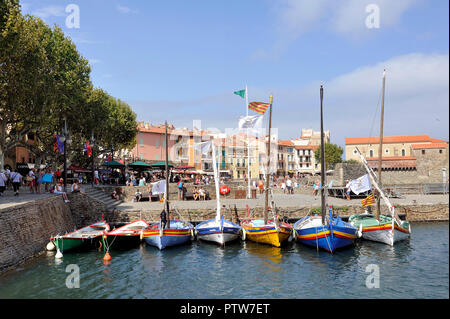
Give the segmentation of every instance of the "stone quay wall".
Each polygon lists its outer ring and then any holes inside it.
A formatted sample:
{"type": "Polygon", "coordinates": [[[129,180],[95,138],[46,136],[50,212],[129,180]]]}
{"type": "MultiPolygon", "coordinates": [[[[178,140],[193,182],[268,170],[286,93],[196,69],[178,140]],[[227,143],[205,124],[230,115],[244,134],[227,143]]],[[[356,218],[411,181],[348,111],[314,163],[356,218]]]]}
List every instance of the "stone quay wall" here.
{"type": "Polygon", "coordinates": [[[28,203],[7,208],[0,210],[0,273],[18,265],[32,257],[37,255],[42,252],[49,241],[50,237],[59,234],[63,234],[76,228],[69,205],[64,202],[61,196],[52,197],[38,200],[28,203]]]}

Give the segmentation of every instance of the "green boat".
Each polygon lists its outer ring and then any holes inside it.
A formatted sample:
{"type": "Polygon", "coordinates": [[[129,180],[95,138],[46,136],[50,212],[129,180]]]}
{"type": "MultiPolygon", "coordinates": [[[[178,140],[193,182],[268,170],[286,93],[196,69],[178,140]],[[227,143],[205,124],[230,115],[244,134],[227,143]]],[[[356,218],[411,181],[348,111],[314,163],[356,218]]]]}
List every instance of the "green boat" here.
{"type": "Polygon", "coordinates": [[[90,248],[98,246],[102,235],[106,232],[109,231],[110,227],[104,220],[92,224],[61,236],[56,236],[49,238],[54,244],[58,252],[58,256],[63,253],[78,248],[90,248]]]}

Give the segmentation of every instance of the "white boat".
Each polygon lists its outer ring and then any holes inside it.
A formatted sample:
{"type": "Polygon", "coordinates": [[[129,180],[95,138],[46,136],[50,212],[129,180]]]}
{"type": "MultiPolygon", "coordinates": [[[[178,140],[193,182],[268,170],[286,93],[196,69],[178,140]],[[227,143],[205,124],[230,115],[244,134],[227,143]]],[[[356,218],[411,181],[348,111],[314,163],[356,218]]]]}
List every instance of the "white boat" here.
{"type": "Polygon", "coordinates": [[[206,155],[208,154],[210,149],[212,150],[212,154],[214,175],[216,194],[216,199],[217,205],[215,218],[198,224],[195,228],[197,236],[200,240],[210,241],[222,245],[238,238],[242,227],[230,221],[224,219],[221,213],[220,201],[219,182],[218,172],[215,153],[214,140],[206,142],[202,143],[196,146],[202,145],[201,152],[206,155]]]}

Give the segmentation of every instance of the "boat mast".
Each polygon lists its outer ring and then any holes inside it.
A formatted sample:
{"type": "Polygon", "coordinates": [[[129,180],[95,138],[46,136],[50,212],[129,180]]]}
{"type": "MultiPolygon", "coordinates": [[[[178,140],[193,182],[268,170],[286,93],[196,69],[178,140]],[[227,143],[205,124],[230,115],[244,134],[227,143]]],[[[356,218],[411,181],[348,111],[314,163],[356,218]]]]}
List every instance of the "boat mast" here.
{"type": "MultiPolygon", "coordinates": [[[[378,158],[378,181],[380,185],[381,188],[382,186],[381,176],[382,168],[382,155],[383,137],[384,115],[384,107],[385,85],[385,70],[383,71],[382,92],[381,110],[380,129],[379,151],[378,158]]],[[[380,198],[381,200],[380,196],[381,195],[377,196],[377,204],[376,217],[379,221],[380,218],[381,204],[380,198]]]]}
{"type": "Polygon", "coordinates": [[[170,226],[170,221],[169,202],[169,177],[168,158],[168,137],[167,130],[168,132],[167,125],[167,120],[165,123],[165,148],[166,156],[165,167],[166,185],[165,204],[166,208],[167,220],[167,228],[171,227],[170,226]]]}
{"type": "Polygon", "coordinates": [[[269,121],[268,142],[268,155],[266,171],[266,184],[265,197],[264,218],[264,224],[267,224],[268,220],[268,205],[269,185],[269,179],[270,173],[269,175],[270,163],[270,155],[271,135],[271,126],[272,110],[273,96],[271,93],[270,98],[270,103],[269,108],[270,106],[269,117],[269,121]]]}
{"type": "Polygon", "coordinates": [[[324,140],[323,119],[323,87],[321,84],[320,89],[320,108],[321,130],[321,163],[321,205],[322,221],[322,225],[325,225],[326,208],[325,201],[325,194],[324,190],[325,186],[325,161],[324,140]]]}
{"type": "Polygon", "coordinates": [[[217,207],[216,212],[216,220],[219,221],[221,217],[220,197],[219,186],[218,167],[217,168],[218,163],[216,163],[216,157],[215,153],[214,138],[211,142],[212,155],[213,165],[214,178],[215,182],[216,196],[217,207]]]}

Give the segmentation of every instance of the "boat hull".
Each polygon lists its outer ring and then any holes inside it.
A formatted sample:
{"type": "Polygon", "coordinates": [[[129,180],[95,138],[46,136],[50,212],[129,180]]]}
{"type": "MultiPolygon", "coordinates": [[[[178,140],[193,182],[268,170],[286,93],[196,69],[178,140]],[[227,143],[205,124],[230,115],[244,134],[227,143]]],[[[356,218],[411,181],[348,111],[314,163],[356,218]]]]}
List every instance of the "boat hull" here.
{"type": "Polygon", "coordinates": [[[138,235],[106,235],[105,239],[107,244],[106,246],[110,249],[120,249],[131,248],[139,245],[141,242],[140,234],[136,234],[138,235]]]}
{"type": "Polygon", "coordinates": [[[331,252],[352,245],[356,237],[357,228],[351,227],[346,227],[335,225],[330,226],[321,224],[321,219],[316,218],[309,221],[304,219],[299,220],[294,226],[296,241],[302,244],[331,252]]]}
{"type": "Polygon", "coordinates": [[[392,229],[392,221],[390,217],[385,216],[381,216],[381,223],[372,215],[360,214],[362,215],[354,215],[349,218],[350,222],[353,226],[358,228],[361,227],[363,239],[382,243],[393,246],[396,242],[410,238],[409,237],[411,232],[409,227],[409,223],[404,222],[408,228],[399,226],[395,221],[394,225],[394,229],[392,229]]]}
{"type": "Polygon", "coordinates": [[[170,228],[164,229],[162,233],[159,228],[159,223],[153,225],[149,228],[143,230],[143,240],[149,245],[156,247],[161,250],[168,247],[182,245],[188,243],[192,238],[193,231],[193,227],[190,223],[186,227],[180,228],[172,227],[172,225],[177,221],[170,221],[171,226],[170,228]]]}
{"type": "Polygon", "coordinates": [[[100,247],[100,236],[93,238],[82,239],[76,238],[63,238],[65,237],[53,238],[52,240],[58,250],[62,253],[69,251],[76,250],[86,249],[86,250],[100,247]]]}
{"type": "Polygon", "coordinates": [[[223,246],[227,242],[235,240],[238,238],[241,230],[240,226],[229,221],[218,221],[214,219],[207,221],[203,222],[197,225],[196,229],[197,233],[197,237],[201,240],[213,242],[223,246]]]}
{"type": "Polygon", "coordinates": [[[281,247],[282,244],[287,241],[292,232],[292,226],[285,223],[280,223],[278,231],[273,223],[265,225],[259,226],[253,226],[249,223],[242,222],[241,226],[245,232],[245,236],[251,241],[271,245],[275,247],[281,247]]]}

